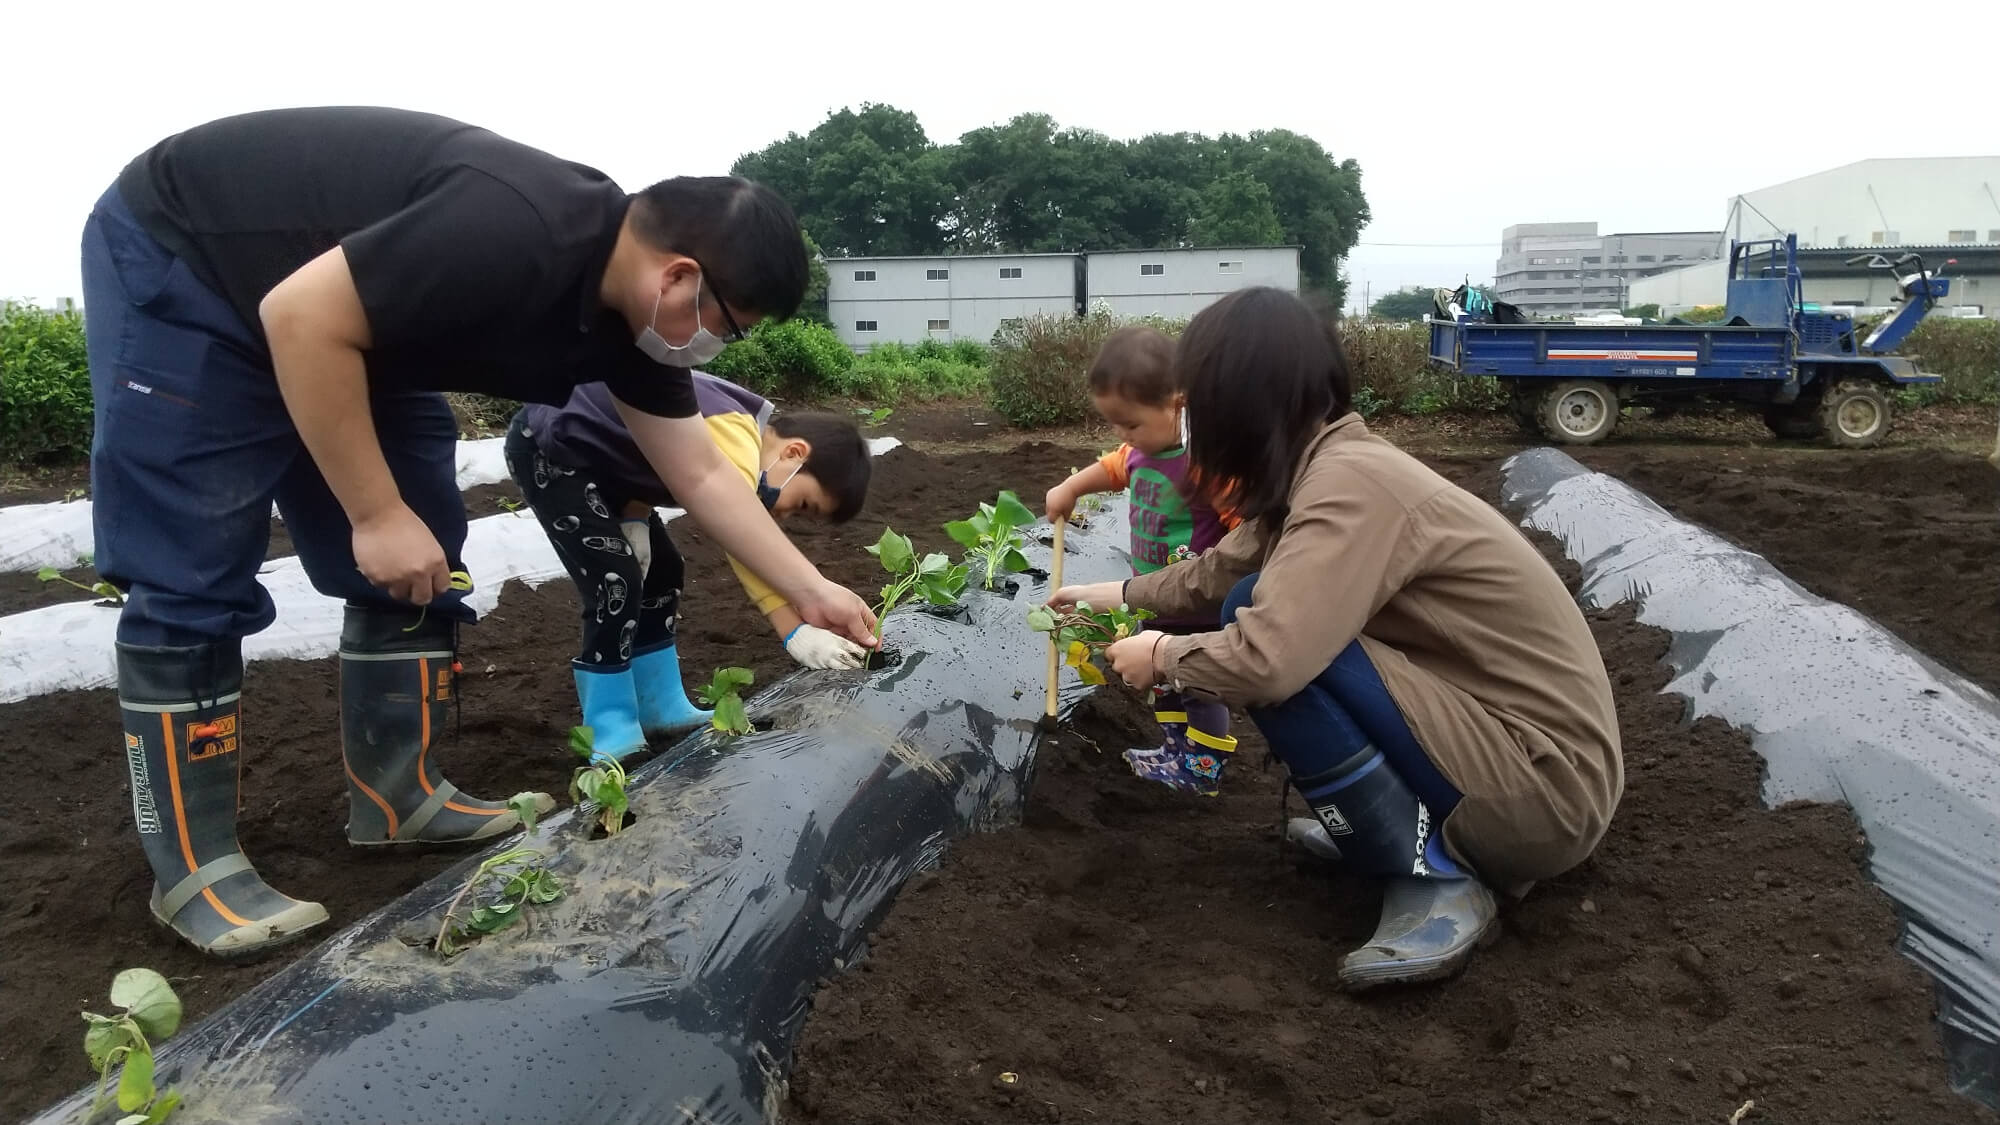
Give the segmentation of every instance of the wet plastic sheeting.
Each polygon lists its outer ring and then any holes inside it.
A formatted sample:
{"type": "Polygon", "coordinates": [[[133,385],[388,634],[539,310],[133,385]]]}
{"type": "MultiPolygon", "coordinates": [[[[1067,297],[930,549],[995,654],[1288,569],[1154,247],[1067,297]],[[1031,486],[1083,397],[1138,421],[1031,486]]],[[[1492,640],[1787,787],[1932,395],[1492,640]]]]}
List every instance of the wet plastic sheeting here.
{"type": "Polygon", "coordinates": [[[1807,592],[1760,557],[1674,518],[1640,493],[1553,450],[1537,449],[1512,457],[1506,467],[1506,501],[1524,512],[1524,524],[1559,536],[1583,571],[1582,599],[1593,607],[1635,601],[1640,620],[1675,634],[1669,657],[1676,675],[1666,690],[1689,696],[1694,716],[1713,715],[1750,732],[1768,767],[1764,797],[1774,804],[1795,799],[1849,802],[1869,838],[1871,874],[1898,904],[1905,924],[1901,948],[1935,977],[1954,1087],[1990,1105],[2000,1105],[2000,704],[1990,693],[1939,666],[1860,613],[1807,592]]]}
{"type": "MultiPolygon", "coordinates": [[[[885,629],[901,663],[870,673],[800,672],[755,699],[750,714],[771,729],[725,742],[703,732],[634,771],[633,824],[615,839],[589,840],[585,819],[566,812],[544,822],[535,838],[568,891],[564,898],[443,965],[411,943],[428,939],[477,855],[348,930],[168,1043],[160,1077],[186,1096],[175,1122],[505,1123],[691,1121],[718,1124],[766,1120],[813,987],[864,952],[866,935],[910,875],[934,865],[952,837],[1015,817],[1026,790],[1042,707],[1047,641],[1024,624],[1047,587],[1033,582],[1010,595],[970,592],[953,615],[898,610],[885,629]]],[[[1126,575],[1123,506],[1107,506],[1088,529],[1068,534],[1065,580],[1093,581],[1126,575]]],[[[84,1121],[82,1093],[35,1120],[45,1123],[84,1121]]],[[[1071,704],[1086,691],[1070,676],[1064,699],[1071,704]]],[[[1028,552],[1038,569],[1050,561],[1045,545],[1028,552]]]]}

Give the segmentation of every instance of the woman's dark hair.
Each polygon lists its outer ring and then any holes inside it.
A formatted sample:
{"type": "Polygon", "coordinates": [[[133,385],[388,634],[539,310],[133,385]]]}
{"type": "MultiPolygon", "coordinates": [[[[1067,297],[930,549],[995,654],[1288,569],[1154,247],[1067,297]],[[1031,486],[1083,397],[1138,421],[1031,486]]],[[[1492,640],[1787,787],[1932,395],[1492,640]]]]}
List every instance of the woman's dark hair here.
{"type": "Polygon", "coordinates": [[[1172,338],[1156,328],[1146,325],[1129,325],[1115,331],[1105,339],[1087,373],[1087,385],[1092,395],[1111,395],[1147,406],[1163,406],[1171,400],[1177,389],[1173,368],[1175,346],[1172,338]]]}
{"type": "Polygon", "coordinates": [[[1331,325],[1291,292],[1259,286],[1232,292],[1197,314],[1179,339],[1175,367],[1187,401],[1190,465],[1198,480],[1214,483],[1212,502],[1228,505],[1243,521],[1262,520],[1265,535],[1274,537],[1285,521],[1293,474],[1308,443],[1323,425],[1350,412],[1351,400],[1348,367],[1331,325]]]}
{"type": "Polygon", "coordinates": [[[789,319],[798,310],[808,284],[809,270],[802,229],[791,207],[771,188],[736,176],[676,177],[656,183],[634,196],[629,216],[635,236],[652,248],[690,256],[702,265],[709,287],[722,299],[741,310],[775,320],[789,319]]]}
{"type": "Polygon", "coordinates": [[[853,420],[821,411],[776,414],[769,425],[781,437],[802,439],[810,445],[810,451],[799,471],[810,474],[834,501],[833,522],[844,523],[854,518],[865,502],[872,471],[872,461],[865,441],[853,420]]]}

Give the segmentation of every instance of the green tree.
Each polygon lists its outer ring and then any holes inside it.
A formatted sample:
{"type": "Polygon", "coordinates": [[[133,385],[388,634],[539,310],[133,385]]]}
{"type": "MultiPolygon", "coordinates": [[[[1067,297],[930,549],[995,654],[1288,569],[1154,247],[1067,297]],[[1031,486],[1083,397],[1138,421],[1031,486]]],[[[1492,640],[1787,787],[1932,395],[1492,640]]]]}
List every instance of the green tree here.
{"type": "Polygon", "coordinates": [[[1127,190],[1122,145],[1101,134],[1081,129],[1061,129],[1048,114],[1021,114],[1003,125],[978,128],[964,135],[950,153],[951,178],[959,195],[953,223],[954,243],[963,252],[1038,252],[1125,248],[1136,245],[1121,221],[1127,190]]]}
{"type": "Polygon", "coordinates": [[[738,158],[732,172],[767,184],[784,196],[798,212],[802,223],[835,255],[940,253],[946,248],[943,225],[954,194],[944,178],[948,165],[943,153],[928,139],[915,115],[886,105],[864,104],[860,110],[841,109],[803,136],[793,133],[757,152],[738,158]]]}
{"type": "Polygon", "coordinates": [[[1648,319],[1660,319],[1660,306],[1656,303],[1648,303],[1627,308],[1623,310],[1623,315],[1648,319]]]}
{"type": "Polygon", "coordinates": [[[1338,304],[1344,300],[1345,284],[1338,267],[1371,217],[1362,191],[1359,165],[1353,160],[1335,161],[1317,141],[1285,129],[1254,132],[1246,136],[1225,135],[1220,141],[1232,169],[1247,171],[1268,188],[1287,243],[1301,245],[1301,276],[1306,287],[1324,291],[1338,304]]]}
{"type": "Polygon", "coordinates": [[[971,130],[952,145],[934,145],[914,115],[887,105],[866,104],[832,113],[809,133],[790,135],[736,161],[736,173],[766,182],[788,198],[829,255],[1078,251],[1206,244],[1296,244],[1302,246],[1301,269],[1305,289],[1339,302],[1346,288],[1339,266],[1370,218],[1356,162],[1335,160],[1317,141],[1286,129],[1213,137],[1187,132],[1152,134],[1126,143],[1090,130],[1063,127],[1047,114],[1023,113],[1002,124],[971,130]]]}
{"type": "Polygon", "coordinates": [[[1432,313],[1434,306],[1434,289],[1418,286],[1408,286],[1375,299],[1369,310],[1374,319],[1396,321],[1413,321],[1420,320],[1432,313]]]}
{"type": "Polygon", "coordinates": [[[1188,240],[1195,245],[1223,246],[1228,245],[1278,245],[1284,241],[1284,232],[1273,206],[1270,190],[1247,171],[1234,171],[1212,181],[1202,190],[1194,218],[1188,228],[1188,240]]]}

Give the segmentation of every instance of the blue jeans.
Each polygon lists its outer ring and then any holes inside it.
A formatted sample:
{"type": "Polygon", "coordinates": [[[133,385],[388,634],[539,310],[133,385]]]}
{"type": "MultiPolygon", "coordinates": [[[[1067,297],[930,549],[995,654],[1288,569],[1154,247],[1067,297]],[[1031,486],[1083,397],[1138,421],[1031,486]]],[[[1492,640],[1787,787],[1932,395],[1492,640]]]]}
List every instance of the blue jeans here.
{"type": "MultiPolygon", "coordinates": [[[[1328,771],[1372,743],[1439,822],[1455,808],[1462,796],[1446,779],[1417,740],[1358,640],[1348,643],[1330,665],[1293,697],[1272,706],[1248,708],[1247,713],[1293,778],[1310,777],[1328,771]]],[[[1239,610],[1249,605],[1258,574],[1252,574],[1239,581],[1224,601],[1220,621],[1232,624],[1239,610]]]]}
{"type": "MultiPolygon", "coordinates": [[[[118,640],[139,645],[189,645],[244,637],[270,626],[277,613],[256,575],[268,548],[270,511],[275,501],[304,569],[320,594],[387,609],[399,604],[360,575],[352,555],[352,526],[303,445],[280,394],[265,344],[224,301],[140,226],[113,186],[98,202],[82,232],[82,273],[95,427],[91,456],[95,565],[102,576],[129,593],[118,624],[118,640]]],[[[370,388],[377,436],[403,499],[428,526],[456,570],[467,524],[455,477],[456,424],[446,401],[437,393],[370,388]]],[[[430,613],[468,621],[473,614],[455,590],[431,604],[430,613]]]]}

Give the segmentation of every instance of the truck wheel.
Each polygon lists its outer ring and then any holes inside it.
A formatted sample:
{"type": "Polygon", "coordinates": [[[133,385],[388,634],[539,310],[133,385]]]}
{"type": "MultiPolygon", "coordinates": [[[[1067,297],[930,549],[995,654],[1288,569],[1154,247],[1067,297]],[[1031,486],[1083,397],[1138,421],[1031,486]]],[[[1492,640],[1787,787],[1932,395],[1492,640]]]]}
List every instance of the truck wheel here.
{"type": "Polygon", "coordinates": [[[1826,438],[1835,446],[1846,448],[1864,448],[1879,445],[1891,428],[1891,406],[1885,390],[1874,382],[1861,379],[1848,379],[1837,383],[1825,393],[1819,411],[1819,418],[1826,438]]]}
{"type": "Polygon", "coordinates": [[[1594,380],[1561,381],[1542,395],[1539,413],[1540,426],[1548,438],[1561,444],[1588,445],[1601,441],[1613,431],[1619,419],[1619,399],[1608,385],[1594,380]]]}
{"type": "Polygon", "coordinates": [[[1767,407],[1764,413],[1764,422],[1773,435],[1782,440],[1810,440],[1818,438],[1824,430],[1817,403],[1795,403],[1784,405],[1767,407]]]}

